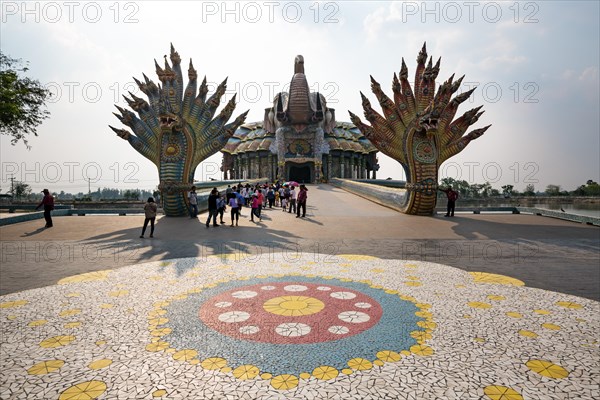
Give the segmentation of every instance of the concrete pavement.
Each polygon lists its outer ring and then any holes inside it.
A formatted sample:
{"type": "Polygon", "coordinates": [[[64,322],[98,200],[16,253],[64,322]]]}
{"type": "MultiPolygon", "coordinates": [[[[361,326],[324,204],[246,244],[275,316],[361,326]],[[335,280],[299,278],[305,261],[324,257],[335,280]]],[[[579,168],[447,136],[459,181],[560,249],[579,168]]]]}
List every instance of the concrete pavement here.
{"type": "MultiPolygon", "coordinates": [[[[254,255],[277,251],[298,252],[305,254],[318,253],[332,257],[336,254],[355,253],[391,258],[437,262],[468,270],[505,274],[522,280],[529,286],[571,294],[596,300],[600,299],[600,228],[531,215],[458,215],[453,218],[434,217],[427,218],[404,215],[328,185],[309,186],[307,218],[302,220],[279,210],[265,210],[263,222],[255,224],[248,221],[249,209],[245,209],[239,227],[204,228],[206,214],[201,214],[197,221],[186,218],[158,218],[154,239],[139,239],[143,216],[76,216],[55,218],[55,227],[49,230],[39,229],[43,222],[35,221],[0,227],[0,294],[55,284],[60,278],[85,272],[128,265],[145,261],[230,253],[254,255]]],[[[224,221],[231,222],[227,214],[224,221]]]]}

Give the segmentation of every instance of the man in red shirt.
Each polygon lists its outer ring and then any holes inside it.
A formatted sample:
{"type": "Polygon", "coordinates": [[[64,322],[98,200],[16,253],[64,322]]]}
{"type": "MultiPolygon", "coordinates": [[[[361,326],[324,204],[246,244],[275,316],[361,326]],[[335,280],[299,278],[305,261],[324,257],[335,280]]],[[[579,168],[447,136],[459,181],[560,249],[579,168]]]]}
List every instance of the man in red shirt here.
{"type": "Polygon", "coordinates": [[[455,191],[450,187],[446,189],[438,189],[441,191],[445,193],[447,197],[448,201],[447,206],[447,212],[444,217],[454,217],[455,203],[458,198],[458,192],[455,191]]]}
{"type": "Polygon", "coordinates": [[[44,189],[42,192],[44,193],[44,197],[40,203],[36,208],[36,210],[43,206],[44,208],[44,217],[46,221],[45,228],[49,228],[53,227],[53,222],[51,216],[51,212],[54,208],[54,200],[48,189],[44,189]]]}

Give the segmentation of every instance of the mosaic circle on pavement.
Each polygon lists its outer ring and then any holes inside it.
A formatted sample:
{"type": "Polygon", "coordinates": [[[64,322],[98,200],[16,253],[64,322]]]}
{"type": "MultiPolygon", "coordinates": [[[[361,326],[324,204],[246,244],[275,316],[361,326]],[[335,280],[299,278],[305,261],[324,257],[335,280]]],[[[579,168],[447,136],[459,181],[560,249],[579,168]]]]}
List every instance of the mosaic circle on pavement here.
{"type": "MultiPolygon", "coordinates": [[[[321,280],[299,280],[287,281],[283,278],[258,280],[256,285],[248,285],[243,280],[242,285],[207,298],[209,291],[194,296],[198,302],[202,302],[199,313],[202,323],[213,330],[239,340],[279,344],[306,344],[344,339],[366,331],[378,323],[382,314],[382,308],[376,300],[353,287],[324,285],[321,280]]],[[[401,318],[404,312],[409,316],[414,315],[414,305],[395,297],[393,308],[388,314],[401,318]]],[[[371,289],[366,285],[362,284],[367,289],[371,289]]]]}
{"type": "Polygon", "coordinates": [[[288,253],[262,257],[239,254],[219,257],[174,259],[88,273],[62,279],[57,285],[3,296],[0,300],[0,366],[0,398],[88,399],[175,398],[214,399],[230,398],[349,399],[465,399],[600,398],[600,304],[595,301],[528,287],[512,277],[479,272],[469,272],[439,264],[405,260],[387,260],[358,255],[290,257],[288,253]]]}
{"type": "Polygon", "coordinates": [[[375,360],[380,351],[399,353],[418,343],[414,335],[427,333],[417,323],[427,320],[415,314],[421,311],[413,302],[401,299],[397,293],[388,293],[364,283],[302,276],[284,276],[228,281],[189,295],[184,299],[173,301],[165,308],[164,318],[169,320],[162,326],[171,331],[161,339],[177,349],[193,349],[201,360],[217,353],[232,368],[248,365],[256,366],[260,372],[274,375],[311,373],[315,368],[325,365],[340,371],[353,359],[375,360]]]}

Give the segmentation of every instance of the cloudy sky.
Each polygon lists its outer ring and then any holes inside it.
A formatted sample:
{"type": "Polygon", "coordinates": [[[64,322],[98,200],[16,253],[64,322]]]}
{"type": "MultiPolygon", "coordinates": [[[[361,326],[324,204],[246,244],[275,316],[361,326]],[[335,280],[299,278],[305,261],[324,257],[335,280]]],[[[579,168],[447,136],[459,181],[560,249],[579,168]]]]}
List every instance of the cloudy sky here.
{"type": "MultiPolygon", "coordinates": [[[[327,97],[339,120],[348,121],[347,109],[362,115],[359,91],[370,94],[370,73],[391,93],[392,73],[399,71],[403,56],[412,77],[416,57],[424,41],[433,58],[443,57],[438,80],[443,81],[453,73],[465,76],[460,92],[478,86],[470,101],[464,102],[458,113],[483,104],[485,113],[474,128],[492,124],[487,133],[441,167],[441,175],[479,183],[488,181],[496,188],[509,183],[522,190],[529,182],[542,192],[548,184],[557,184],[570,191],[589,179],[600,180],[599,75],[599,3],[595,1],[511,2],[377,2],[373,1],[269,2],[179,2],[173,1],[131,2],[39,2],[1,1],[0,47],[5,55],[30,61],[29,75],[38,79],[55,94],[48,107],[52,115],[38,130],[39,136],[30,138],[31,151],[22,144],[11,146],[8,136],[0,137],[2,171],[0,189],[5,192],[10,188],[10,177],[27,182],[36,190],[48,186],[52,191],[87,192],[89,180],[92,191],[100,187],[134,187],[152,189],[159,183],[156,168],[113,133],[107,125],[120,126],[113,114],[114,104],[126,105],[120,96],[128,91],[137,92],[132,79],[145,73],[157,82],[153,59],[162,60],[172,41],[183,60],[184,72],[191,57],[199,74],[215,85],[228,76],[228,91],[224,103],[237,91],[239,103],[235,114],[250,110],[247,121],[260,120],[272,97],[290,83],[295,55],[303,54],[308,82],[327,97]]],[[[220,155],[213,156],[197,168],[196,179],[219,178],[220,155]]],[[[393,160],[381,155],[379,177],[405,178],[401,167],[393,160]]]]}

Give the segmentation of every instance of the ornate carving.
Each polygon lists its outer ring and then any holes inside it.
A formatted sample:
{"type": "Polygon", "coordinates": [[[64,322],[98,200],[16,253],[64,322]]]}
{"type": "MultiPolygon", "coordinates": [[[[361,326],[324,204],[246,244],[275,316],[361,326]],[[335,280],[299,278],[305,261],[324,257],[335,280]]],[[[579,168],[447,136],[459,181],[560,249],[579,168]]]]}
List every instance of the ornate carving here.
{"type": "Polygon", "coordinates": [[[403,212],[410,214],[431,215],[435,209],[438,174],[439,166],[446,160],[460,152],[473,140],[481,136],[491,125],[473,131],[465,135],[466,130],[479,119],[482,113],[479,107],[468,111],[453,121],[459,105],[468,99],[475,88],[451,98],[459,88],[463,77],[454,82],[454,74],[435,91],[435,80],[439,72],[440,59],[434,66],[430,57],[426,66],[427,56],[425,43],[417,59],[414,94],[408,79],[408,70],[403,59],[399,77],[394,73],[392,87],[394,96],[392,101],[382,90],[380,84],[371,77],[371,88],[383,110],[383,116],[373,110],[368,99],[361,93],[365,118],[369,121],[370,125],[365,124],[354,114],[350,112],[351,120],[379,150],[400,162],[406,172],[407,180],[407,194],[403,212]]]}
{"type": "Polygon", "coordinates": [[[190,60],[188,73],[189,81],[184,94],[180,57],[171,44],[170,65],[165,56],[164,69],[155,61],[156,72],[162,84],[160,88],[144,75],[144,82],[135,80],[141,90],[148,98],[148,102],[130,93],[131,98],[124,97],[132,109],[136,111],[139,118],[133,113],[117,106],[120,114],[115,114],[120,121],[132,129],[134,134],[122,129],[110,127],[121,138],[128,141],[133,148],[157,166],[160,180],[159,188],[163,193],[163,202],[165,214],[169,216],[187,215],[187,198],[184,192],[191,188],[195,170],[199,163],[221,149],[239,126],[244,122],[247,112],[239,116],[232,123],[226,124],[235,109],[235,95],[213,120],[214,115],[226,88],[226,81],[220,84],[214,94],[206,101],[207,89],[206,78],[202,83],[196,97],[197,74],[190,60]]]}

